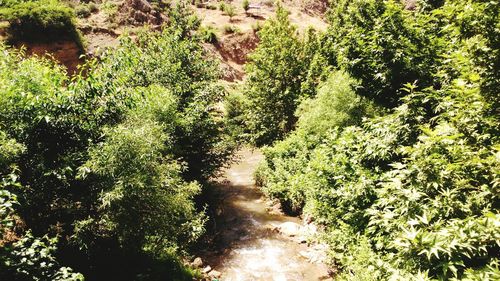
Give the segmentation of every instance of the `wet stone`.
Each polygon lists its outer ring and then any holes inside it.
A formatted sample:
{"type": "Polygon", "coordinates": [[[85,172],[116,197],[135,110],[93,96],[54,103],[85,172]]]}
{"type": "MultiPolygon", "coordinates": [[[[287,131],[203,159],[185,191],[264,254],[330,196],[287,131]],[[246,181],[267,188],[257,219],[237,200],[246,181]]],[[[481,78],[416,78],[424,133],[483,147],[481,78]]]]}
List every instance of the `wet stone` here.
{"type": "Polygon", "coordinates": [[[198,257],[194,259],[191,265],[196,268],[199,268],[203,266],[203,262],[201,258],[199,257],[198,257]]]}
{"type": "Polygon", "coordinates": [[[278,228],[280,232],[281,233],[288,236],[297,236],[300,234],[301,230],[301,225],[298,224],[293,222],[284,222],[286,223],[282,223],[278,228]]]}
{"type": "Polygon", "coordinates": [[[221,272],[220,272],[216,270],[213,270],[209,272],[208,275],[213,278],[218,278],[222,275],[221,272]]]}
{"type": "Polygon", "coordinates": [[[209,273],[212,269],[209,265],[205,267],[202,271],[204,273],[209,273]]]}

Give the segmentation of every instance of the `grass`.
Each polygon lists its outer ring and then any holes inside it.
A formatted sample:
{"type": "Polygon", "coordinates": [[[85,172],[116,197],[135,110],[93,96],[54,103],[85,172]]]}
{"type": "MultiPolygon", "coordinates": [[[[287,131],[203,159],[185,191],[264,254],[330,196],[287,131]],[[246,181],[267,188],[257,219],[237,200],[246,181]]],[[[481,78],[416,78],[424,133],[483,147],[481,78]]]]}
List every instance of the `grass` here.
{"type": "Polygon", "coordinates": [[[240,29],[237,27],[233,25],[225,25],[223,28],[225,34],[241,33],[240,29]]]}

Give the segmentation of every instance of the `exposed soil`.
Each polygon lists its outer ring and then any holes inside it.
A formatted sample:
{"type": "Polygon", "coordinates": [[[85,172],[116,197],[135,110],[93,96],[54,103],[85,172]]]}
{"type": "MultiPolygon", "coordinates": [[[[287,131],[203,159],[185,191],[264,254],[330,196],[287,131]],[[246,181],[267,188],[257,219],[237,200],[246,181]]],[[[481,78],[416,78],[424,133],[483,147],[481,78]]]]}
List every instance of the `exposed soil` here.
{"type": "Polygon", "coordinates": [[[224,80],[231,82],[242,80],[244,76],[244,66],[248,59],[247,55],[253,51],[258,44],[259,40],[257,36],[253,31],[246,34],[234,34],[226,36],[224,39],[219,40],[213,44],[204,44],[204,48],[213,56],[221,62],[221,68],[224,80]]]}
{"type": "Polygon", "coordinates": [[[299,242],[295,239],[281,233],[277,230],[282,223],[302,224],[298,218],[286,216],[276,212],[268,212],[269,207],[261,191],[254,185],[253,174],[258,164],[264,158],[259,151],[244,149],[239,154],[241,161],[227,169],[215,191],[220,197],[220,203],[217,207],[213,226],[215,234],[209,248],[205,249],[201,254],[202,259],[214,269],[222,273],[220,280],[232,281],[239,280],[284,280],[295,281],[331,280],[328,274],[328,268],[318,260],[312,263],[308,256],[314,247],[299,242]]]}
{"type": "MultiPolygon", "coordinates": [[[[219,5],[220,1],[212,0],[203,2],[199,7],[195,7],[197,14],[201,20],[203,25],[212,26],[220,30],[222,38],[224,35],[224,27],[230,25],[236,26],[242,34],[252,32],[253,28],[258,22],[262,22],[274,16],[276,9],[272,0],[250,0],[250,8],[246,13],[243,9],[243,0],[226,1],[226,3],[234,6],[236,14],[232,19],[224,12],[219,9],[219,5]]],[[[325,30],[327,26],[324,16],[326,9],[326,5],[323,0],[286,0],[281,2],[283,7],[289,12],[290,22],[297,26],[298,30],[302,32],[306,30],[310,27],[320,30],[325,30]]]]}
{"type": "MultiPolygon", "coordinates": [[[[224,80],[232,82],[244,79],[244,65],[247,60],[247,55],[255,49],[258,43],[258,39],[255,30],[259,24],[262,25],[265,20],[272,18],[275,14],[276,9],[272,0],[264,0],[250,1],[250,8],[246,13],[243,9],[243,0],[226,1],[226,4],[232,4],[236,11],[236,15],[231,18],[224,12],[219,9],[220,1],[210,0],[202,3],[194,8],[203,25],[215,28],[218,32],[217,36],[219,41],[212,46],[206,48],[220,58],[224,74],[224,80]],[[228,27],[235,27],[236,33],[228,33],[224,30],[228,27]]],[[[327,26],[324,16],[326,9],[326,5],[325,0],[290,0],[282,2],[283,7],[289,11],[289,16],[291,23],[297,26],[299,32],[303,32],[311,27],[318,30],[325,30],[327,26]]]]}
{"type": "Polygon", "coordinates": [[[61,40],[63,41],[49,42],[51,43],[41,42],[20,42],[16,43],[16,47],[19,48],[23,47],[26,51],[26,54],[31,55],[35,54],[39,56],[47,56],[52,57],[61,64],[65,66],[69,74],[72,74],[76,72],[79,65],[84,61],[81,57],[82,53],[80,48],[74,41],[68,40],[61,40]]]}

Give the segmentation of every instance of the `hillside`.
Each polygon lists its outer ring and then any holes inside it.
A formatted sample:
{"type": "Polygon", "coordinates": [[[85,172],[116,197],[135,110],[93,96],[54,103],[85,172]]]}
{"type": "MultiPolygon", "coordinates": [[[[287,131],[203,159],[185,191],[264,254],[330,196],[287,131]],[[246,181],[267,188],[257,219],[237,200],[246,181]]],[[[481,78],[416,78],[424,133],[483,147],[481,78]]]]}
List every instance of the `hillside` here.
{"type": "MultiPolygon", "coordinates": [[[[134,36],[138,31],[146,29],[157,30],[167,21],[166,13],[176,2],[169,3],[162,1],[134,0],[100,0],[94,1],[64,0],[63,3],[73,8],[77,16],[76,27],[81,34],[84,45],[83,49],[79,49],[78,44],[63,38],[56,39],[49,42],[37,41],[27,42],[23,41],[15,42],[16,47],[26,46],[27,52],[41,55],[48,53],[68,68],[72,74],[83,61],[82,55],[91,57],[97,55],[105,49],[117,47],[120,35],[127,34],[134,36]]],[[[265,20],[273,16],[276,8],[273,1],[249,1],[249,9],[245,12],[243,8],[243,0],[238,0],[229,2],[221,1],[193,2],[190,8],[201,22],[202,27],[207,29],[215,38],[205,45],[206,49],[214,56],[220,59],[225,81],[241,80],[244,75],[243,65],[246,61],[246,55],[256,47],[258,39],[255,33],[265,20]],[[223,9],[223,5],[233,7],[234,16],[230,17],[223,9]]],[[[319,30],[326,30],[326,24],[324,17],[326,10],[326,3],[321,0],[282,1],[283,6],[290,12],[290,19],[303,32],[309,27],[319,30]]],[[[4,22],[0,36],[6,37],[5,30],[8,23],[4,22]]]]}

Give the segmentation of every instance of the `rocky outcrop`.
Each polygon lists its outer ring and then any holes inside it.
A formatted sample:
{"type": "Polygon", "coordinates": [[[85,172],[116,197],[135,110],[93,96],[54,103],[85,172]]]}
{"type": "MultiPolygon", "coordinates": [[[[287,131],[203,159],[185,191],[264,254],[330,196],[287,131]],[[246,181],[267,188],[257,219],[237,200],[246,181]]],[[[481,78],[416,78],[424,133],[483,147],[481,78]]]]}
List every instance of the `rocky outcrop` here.
{"type": "Polygon", "coordinates": [[[191,265],[192,267],[197,268],[201,268],[203,266],[203,262],[201,258],[199,257],[198,257],[194,259],[191,265]]]}
{"type": "Polygon", "coordinates": [[[406,11],[407,10],[411,10],[412,11],[417,9],[417,1],[415,0],[404,0],[403,2],[405,6],[406,11]]]}
{"type": "Polygon", "coordinates": [[[126,0],[120,7],[119,11],[120,15],[120,22],[125,24],[140,25],[149,24],[157,26],[160,25],[167,20],[166,16],[159,11],[153,7],[149,1],[145,0],[126,0]]]}
{"type": "Polygon", "coordinates": [[[221,272],[214,270],[213,270],[209,272],[208,275],[209,277],[216,278],[220,278],[222,274],[221,273],[221,272]]]}
{"type": "MultiPolygon", "coordinates": [[[[307,243],[309,244],[307,248],[299,253],[301,257],[302,257],[311,263],[322,264],[326,263],[328,246],[326,244],[314,242],[310,244],[308,242],[309,239],[315,236],[318,232],[317,226],[310,222],[304,225],[292,222],[284,222],[276,227],[279,233],[289,237],[293,240],[299,243],[307,243]]],[[[308,218],[304,221],[309,221],[313,219],[308,218]]]]}
{"type": "Polygon", "coordinates": [[[312,246],[307,248],[307,250],[301,251],[299,254],[309,262],[312,263],[321,264],[326,262],[327,256],[326,254],[328,247],[326,244],[316,244],[312,246]]]}

